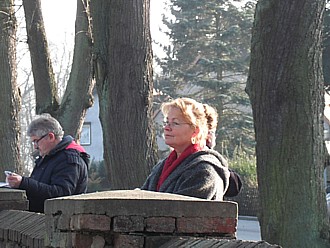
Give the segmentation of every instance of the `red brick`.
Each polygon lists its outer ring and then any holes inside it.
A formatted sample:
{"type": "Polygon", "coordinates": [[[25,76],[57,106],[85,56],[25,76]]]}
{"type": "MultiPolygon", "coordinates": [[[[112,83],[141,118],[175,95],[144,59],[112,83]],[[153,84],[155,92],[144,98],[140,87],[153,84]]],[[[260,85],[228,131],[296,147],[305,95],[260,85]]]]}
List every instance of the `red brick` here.
{"type": "Polygon", "coordinates": [[[111,220],[108,216],[104,215],[103,215],[82,214],[78,215],[75,215],[71,217],[70,224],[70,229],[73,230],[92,230],[105,231],[109,231],[110,229],[111,220]]]}
{"type": "Polygon", "coordinates": [[[156,232],[173,233],[175,230],[175,218],[169,217],[151,217],[146,219],[146,231],[149,232],[156,232]]]}
{"type": "Polygon", "coordinates": [[[113,218],[113,231],[116,232],[129,232],[144,231],[144,218],[141,216],[117,216],[113,218]]]}
{"type": "Polygon", "coordinates": [[[74,241],[73,247],[86,248],[90,248],[93,242],[93,237],[88,235],[76,234],[73,243],[74,241]]]}
{"type": "Polygon", "coordinates": [[[114,238],[114,248],[124,248],[122,247],[129,248],[143,248],[144,246],[144,237],[142,236],[128,235],[116,234],[114,238]]]}
{"type": "Polygon", "coordinates": [[[226,234],[234,234],[236,231],[237,219],[235,218],[230,218],[208,217],[203,217],[189,218],[183,217],[177,219],[177,232],[180,233],[199,233],[226,234]]]}

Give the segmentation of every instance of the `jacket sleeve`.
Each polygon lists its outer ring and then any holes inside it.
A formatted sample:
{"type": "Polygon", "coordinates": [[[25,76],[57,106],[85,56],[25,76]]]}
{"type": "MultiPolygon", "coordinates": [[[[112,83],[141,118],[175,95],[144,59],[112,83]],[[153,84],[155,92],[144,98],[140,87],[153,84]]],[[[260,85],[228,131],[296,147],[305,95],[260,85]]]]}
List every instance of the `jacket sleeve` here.
{"type": "Polygon", "coordinates": [[[81,173],[80,171],[83,165],[79,164],[66,162],[67,163],[62,163],[54,168],[52,171],[51,179],[49,184],[43,183],[36,180],[32,178],[27,177],[23,177],[20,188],[26,190],[27,194],[33,198],[37,197],[41,200],[45,200],[51,198],[70,195],[74,193],[78,183],[79,177],[81,173]]]}

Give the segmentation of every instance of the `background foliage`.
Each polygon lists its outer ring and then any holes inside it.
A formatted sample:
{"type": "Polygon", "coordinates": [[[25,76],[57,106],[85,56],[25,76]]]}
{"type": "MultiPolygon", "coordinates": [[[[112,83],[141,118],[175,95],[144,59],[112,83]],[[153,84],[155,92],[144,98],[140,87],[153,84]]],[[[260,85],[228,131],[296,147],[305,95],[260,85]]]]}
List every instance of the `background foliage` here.
{"type": "Polygon", "coordinates": [[[219,114],[219,123],[217,131],[218,142],[216,149],[220,151],[226,150],[229,157],[232,157],[237,146],[250,155],[254,154],[254,137],[252,116],[248,97],[244,90],[248,69],[249,59],[250,33],[253,20],[254,2],[249,2],[241,7],[237,7],[230,1],[202,0],[171,0],[169,8],[173,17],[164,17],[163,21],[166,26],[171,45],[162,47],[167,55],[163,58],[155,58],[163,72],[155,78],[155,88],[160,92],[173,98],[181,96],[187,96],[211,105],[216,108],[219,114]]]}

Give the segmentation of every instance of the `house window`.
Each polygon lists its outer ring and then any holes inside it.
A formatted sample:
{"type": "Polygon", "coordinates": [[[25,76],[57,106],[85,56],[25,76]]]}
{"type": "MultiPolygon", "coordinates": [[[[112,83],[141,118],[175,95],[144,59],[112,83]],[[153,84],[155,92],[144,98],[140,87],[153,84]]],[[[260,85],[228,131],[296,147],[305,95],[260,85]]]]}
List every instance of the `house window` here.
{"type": "Polygon", "coordinates": [[[81,145],[91,145],[91,123],[89,122],[85,122],[83,125],[81,133],[80,142],[81,145]]]}

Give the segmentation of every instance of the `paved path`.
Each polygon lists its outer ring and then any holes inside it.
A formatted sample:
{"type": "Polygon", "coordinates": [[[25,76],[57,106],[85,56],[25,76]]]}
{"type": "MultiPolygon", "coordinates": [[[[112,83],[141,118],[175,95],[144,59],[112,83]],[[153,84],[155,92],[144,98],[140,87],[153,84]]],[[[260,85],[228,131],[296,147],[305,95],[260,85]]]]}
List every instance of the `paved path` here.
{"type": "Polygon", "coordinates": [[[239,240],[256,241],[260,241],[261,239],[260,228],[259,223],[256,217],[244,216],[239,216],[238,219],[237,238],[239,240]]]}

